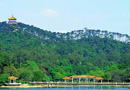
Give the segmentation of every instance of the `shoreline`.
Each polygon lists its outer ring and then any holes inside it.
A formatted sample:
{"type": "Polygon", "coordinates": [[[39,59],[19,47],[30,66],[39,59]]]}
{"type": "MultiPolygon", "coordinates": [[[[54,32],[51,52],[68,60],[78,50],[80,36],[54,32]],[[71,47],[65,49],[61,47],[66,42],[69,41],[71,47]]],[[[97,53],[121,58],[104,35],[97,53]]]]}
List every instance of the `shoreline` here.
{"type": "Polygon", "coordinates": [[[72,85],[74,86],[70,85],[48,85],[50,86],[46,85],[29,85],[25,84],[27,85],[14,86],[3,86],[5,85],[1,86],[0,87],[1,88],[71,88],[77,86],[77,87],[82,86],[80,87],[87,86],[105,86],[118,87],[130,87],[130,85],[72,85]]]}

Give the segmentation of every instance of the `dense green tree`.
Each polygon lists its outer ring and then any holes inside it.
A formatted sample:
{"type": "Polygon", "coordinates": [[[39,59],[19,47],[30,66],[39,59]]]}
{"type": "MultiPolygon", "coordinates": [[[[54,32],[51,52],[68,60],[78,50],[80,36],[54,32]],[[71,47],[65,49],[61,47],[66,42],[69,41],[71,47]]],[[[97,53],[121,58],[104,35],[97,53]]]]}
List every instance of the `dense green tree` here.
{"type": "Polygon", "coordinates": [[[43,80],[45,75],[44,74],[42,71],[34,71],[33,76],[33,80],[36,81],[42,81],[43,80]]]}
{"type": "MultiPolygon", "coordinates": [[[[10,25],[5,22],[1,22],[0,25],[0,74],[7,74],[17,76],[20,80],[24,80],[24,81],[28,80],[41,81],[41,80],[46,81],[61,79],[66,76],[77,75],[93,75],[100,76],[104,78],[104,80],[121,81],[127,81],[130,76],[130,63],[129,65],[130,59],[130,45],[127,43],[119,42],[115,40],[112,40],[113,34],[111,35],[111,39],[106,38],[100,38],[96,36],[102,31],[98,30],[89,30],[85,28],[86,31],[84,36],[82,36],[82,30],[76,31],[78,32],[73,31],[69,33],[59,33],[43,30],[39,28],[21,23],[19,23],[16,25],[10,25]],[[77,36],[77,38],[73,38],[73,36],[77,36]],[[80,39],[78,38],[83,37],[80,39]]],[[[102,33],[109,34],[107,33],[109,32],[105,31],[102,33]]]]}
{"type": "Polygon", "coordinates": [[[23,67],[19,69],[19,76],[18,76],[20,80],[27,81],[31,81],[33,77],[33,72],[35,71],[31,70],[27,69],[29,68],[23,67]]]}
{"type": "Polygon", "coordinates": [[[0,86],[3,85],[3,84],[8,82],[9,80],[9,75],[7,74],[3,74],[1,75],[0,76],[0,86]]]}
{"type": "Polygon", "coordinates": [[[110,81],[112,77],[111,72],[106,72],[104,78],[104,79],[109,81],[109,79],[110,81]]]}
{"type": "Polygon", "coordinates": [[[36,62],[34,61],[27,61],[26,64],[22,65],[25,67],[29,69],[29,70],[33,70],[38,69],[38,66],[36,62]]]}
{"type": "Polygon", "coordinates": [[[21,73],[20,73],[19,77],[20,79],[25,81],[29,80],[30,74],[26,71],[21,73]]]}

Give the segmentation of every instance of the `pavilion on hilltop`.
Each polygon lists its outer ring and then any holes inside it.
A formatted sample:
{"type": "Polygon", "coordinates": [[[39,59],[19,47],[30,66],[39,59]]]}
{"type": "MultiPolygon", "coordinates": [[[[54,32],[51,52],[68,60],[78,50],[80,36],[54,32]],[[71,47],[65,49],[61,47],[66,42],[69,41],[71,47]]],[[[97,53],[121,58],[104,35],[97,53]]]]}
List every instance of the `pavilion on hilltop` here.
{"type": "Polygon", "coordinates": [[[12,15],[13,16],[8,19],[8,24],[17,24],[17,20],[16,22],[17,19],[12,15]]]}

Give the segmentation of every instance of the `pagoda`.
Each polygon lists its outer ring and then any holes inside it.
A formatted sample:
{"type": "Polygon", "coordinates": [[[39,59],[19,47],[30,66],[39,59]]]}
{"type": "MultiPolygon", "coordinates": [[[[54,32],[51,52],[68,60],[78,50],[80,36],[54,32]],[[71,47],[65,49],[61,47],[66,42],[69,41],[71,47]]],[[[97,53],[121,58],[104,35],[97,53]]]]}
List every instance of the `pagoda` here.
{"type": "Polygon", "coordinates": [[[8,24],[17,24],[16,20],[18,20],[12,15],[13,16],[8,19],[8,24]]]}

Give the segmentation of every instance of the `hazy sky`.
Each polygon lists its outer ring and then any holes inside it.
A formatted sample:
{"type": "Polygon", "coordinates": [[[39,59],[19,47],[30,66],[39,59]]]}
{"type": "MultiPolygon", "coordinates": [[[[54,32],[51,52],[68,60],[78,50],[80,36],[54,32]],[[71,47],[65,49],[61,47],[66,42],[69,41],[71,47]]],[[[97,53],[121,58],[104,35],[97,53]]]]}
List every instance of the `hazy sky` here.
{"type": "Polygon", "coordinates": [[[74,30],[82,29],[85,27],[87,27],[89,29],[95,29],[106,30],[112,32],[117,32],[130,35],[130,0],[0,0],[0,22],[5,21],[7,21],[9,17],[11,17],[12,14],[16,17],[18,22],[22,22],[26,24],[33,25],[42,29],[49,30],[49,31],[64,32],[68,32],[74,30]]]}

